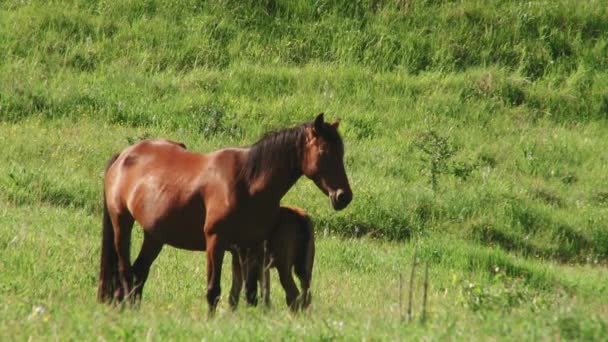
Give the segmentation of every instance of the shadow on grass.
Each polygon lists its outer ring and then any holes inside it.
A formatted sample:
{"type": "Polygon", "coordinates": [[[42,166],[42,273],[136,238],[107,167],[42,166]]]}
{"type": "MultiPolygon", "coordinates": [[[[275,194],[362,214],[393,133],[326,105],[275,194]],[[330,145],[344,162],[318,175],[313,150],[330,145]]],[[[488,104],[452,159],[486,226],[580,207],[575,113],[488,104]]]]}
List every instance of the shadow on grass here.
{"type": "Polygon", "coordinates": [[[72,184],[65,184],[52,180],[46,174],[30,171],[22,168],[10,171],[5,182],[6,187],[3,195],[10,201],[16,204],[37,204],[42,203],[60,207],[80,208],[95,213],[99,212],[101,206],[92,200],[99,197],[99,193],[92,192],[84,185],[78,189],[78,185],[72,184]]]}
{"type": "Polygon", "coordinates": [[[562,224],[554,227],[551,231],[554,244],[540,246],[532,242],[526,237],[499,229],[489,224],[477,224],[472,227],[472,237],[479,242],[485,245],[493,246],[497,246],[509,252],[518,252],[525,256],[548,259],[564,263],[569,262],[575,262],[582,263],[587,261],[587,256],[602,251],[599,247],[582,234],[570,226],[562,224]]]}

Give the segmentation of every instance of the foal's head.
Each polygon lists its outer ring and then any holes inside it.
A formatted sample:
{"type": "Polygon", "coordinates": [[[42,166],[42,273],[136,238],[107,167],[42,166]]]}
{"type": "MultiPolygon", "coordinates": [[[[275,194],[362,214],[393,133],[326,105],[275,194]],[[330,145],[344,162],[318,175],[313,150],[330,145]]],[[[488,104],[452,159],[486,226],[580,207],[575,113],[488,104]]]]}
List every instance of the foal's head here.
{"type": "Polygon", "coordinates": [[[344,152],[343,142],[337,130],[339,125],[339,121],[328,123],[324,122],[323,112],[316,117],[314,124],[305,126],[305,143],[302,158],[302,171],[304,175],[313,180],[318,187],[329,197],[332,205],[335,210],[340,210],[346,207],[352,201],[352,193],[346,173],[343,160],[344,152]]]}

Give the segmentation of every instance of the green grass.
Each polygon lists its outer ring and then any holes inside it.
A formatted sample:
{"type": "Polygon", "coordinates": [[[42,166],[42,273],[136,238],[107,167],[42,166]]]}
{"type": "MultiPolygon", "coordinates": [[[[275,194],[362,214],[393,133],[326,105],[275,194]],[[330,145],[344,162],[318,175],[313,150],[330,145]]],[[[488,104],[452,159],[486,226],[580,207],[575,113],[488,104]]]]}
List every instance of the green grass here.
{"type": "MultiPolygon", "coordinates": [[[[540,263],[513,257],[499,250],[436,238],[419,242],[419,257],[430,262],[430,285],[427,323],[420,323],[422,270],[419,266],[414,301],[415,323],[406,323],[401,320],[406,305],[399,311],[398,281],[400,272],[405,277],[410,271],[413,246],[366,239],[344,240],[320,234],[314,280],[313,305],[310,312],[293,317],[284,305],[278,282],[273,277],[272,308],[268,311],[243,307],[233,314],[224,299],[216,317],[208,320],[204,300],[204,254],[166,248],[153,268],[141,308],[121,310],[95,303],[95,295],[98,254],[98,217],[80,209],[58,208],[46,205],[17,207],[4,203],[1,212],[3,257],[1,262],[3,302],[0,308],[3,339],[23,340],[29,337],[46,339],[91,338],[120,339],[186,339],[217,338],[258,339],[282,337],[290,339],[367,338],[393,339],[399,336],[467,339],[480,336],[510,338],[517,336],[539,339],[576,336],[583,338],[601,338],[606,332],[606,324],[602,318],[606,311],[606,272],[585,266],[573,267],[550,263],[540,263]]],[[[230,279],[224,274],[223,283],[228,286],[230,279]]],[[[135,244],[140,243],[141,234],[136,234],[135,244]]]]}
{"type": "MultiPolygon", "coordinates": [[[[607,310],[608,206],[608,123],[608,7],[601,1],[305,1],[73,1],[0,1],[0,297],[0,339],[203,339],[429,339],[600,340],[608,333],[607,310]],[[243,307],[231,314],[225,299],[231,277],[224,271],[222,304],[217,318],[208,321],[204,296],[204,255],[166,248],[154,266],[141,309],[121,309],[95,304],[100,239],[102,170],[111,154],[144,137],[163,137],[185,142],[189,149],[203,152],[255,142],[265,131],[309,121],[322,110],[329,119],[342,118],[340,129],[345,140],[347,168],[355,198],[347,210],[335,213],[313,183],[303,178],[283,200],[311,212],[319,238],[311,312],[293,317],[283,304],[281,287],[274,278],[271,311],[243,307]],[[402,323],[398,306],[398,278],[409,274],[414,247],[421,263],[429,261],[430,285],[427,322],[402,323]],[[429,158],[420,147],[432,131],[454,152],[439,172],[437,190],[431,190],[429,158]]],[[[419,267],[415,311],[419,315],[423,267],[419,267]]]]}

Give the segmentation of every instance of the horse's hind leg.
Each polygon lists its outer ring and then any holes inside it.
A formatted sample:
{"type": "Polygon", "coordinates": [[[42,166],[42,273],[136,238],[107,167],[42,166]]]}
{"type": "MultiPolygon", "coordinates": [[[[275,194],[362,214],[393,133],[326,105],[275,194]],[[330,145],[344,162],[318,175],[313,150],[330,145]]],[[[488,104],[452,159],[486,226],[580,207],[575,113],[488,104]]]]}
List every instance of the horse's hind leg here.
{"type": "Polygon", "coordinates": [[[114,227],[115,237],[115,244],[118,260],[119,282],[115,296],[117,300],[122,301],[125,297],[129,297],[131,294],[133,280],[130,259],[130,253],[131,233],[134,221],[133,217],[129,213],[112,219],[114,227]]]}
{"type": "Polygon", "coordinates": [[[162,250],[163,244],[144,230],[144,236],[141,249],[139,254],[133,265],[134,286],[133,290],[136,300],[141,299],[143,288],[148,277],[150,268],[152,264],[162,250]]]}

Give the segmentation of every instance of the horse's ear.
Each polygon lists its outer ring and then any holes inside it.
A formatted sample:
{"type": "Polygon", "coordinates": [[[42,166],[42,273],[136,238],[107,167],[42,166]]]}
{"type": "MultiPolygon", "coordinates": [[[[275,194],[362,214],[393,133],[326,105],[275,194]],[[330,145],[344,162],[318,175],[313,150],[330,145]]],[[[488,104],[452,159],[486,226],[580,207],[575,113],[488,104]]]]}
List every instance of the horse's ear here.
{"type": "Polygon", "coordinates": [[[318,114],[314,122],[314,128],[317,133],[319,133],[322,131],[324,122],[324,113],[319,113],[321,114],[318,114]]]}
{"type": "Polygon", "coordinates": [[[330,127],[331,125],[336,131],[338,128],[340,123],[340,119],[338,119],[332,123],[330,123],[330,127]]]}

